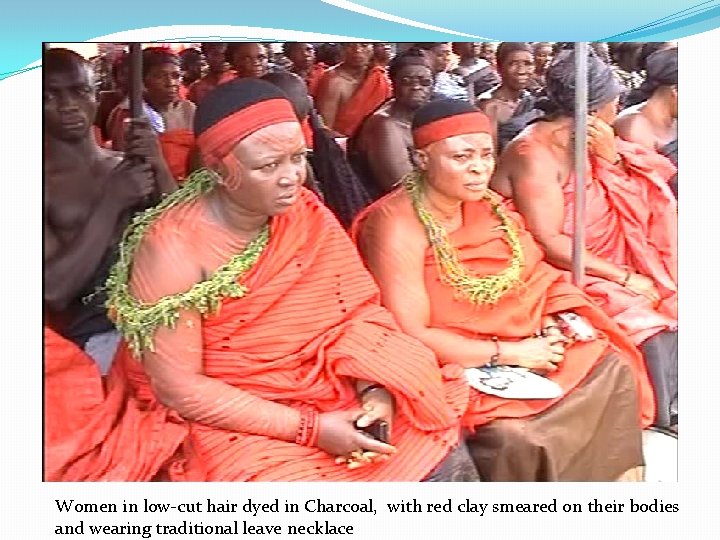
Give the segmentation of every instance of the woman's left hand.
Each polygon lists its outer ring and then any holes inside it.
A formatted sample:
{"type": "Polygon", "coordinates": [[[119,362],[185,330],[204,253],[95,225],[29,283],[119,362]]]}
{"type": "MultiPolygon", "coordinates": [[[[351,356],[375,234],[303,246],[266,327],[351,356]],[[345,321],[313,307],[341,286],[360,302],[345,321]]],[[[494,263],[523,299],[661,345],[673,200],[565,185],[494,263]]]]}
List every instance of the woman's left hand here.
{"type": "Polygon", "coordinates": [[[615,164],[619,157],[616,147],[614,130],[611,126],[596,116],[589,116],[587,125],[588,145],[592,154],[601,158],[610,163],[615,164]]]}
{"type": "Polygon", "coordinates": [[[541,335],[548,337],[554,336],[558,336],[562,335],[562,331],[557,321],[553,316],[549,315],[542,316],[542,324],[541,335]]]}
{"type": "Polygon", "coordinates": [[[394,399],[390,393],[385,388],[376,388],[371,390],[363,396],[362,408],[365,412],[361,417],[357,419],[356,424],[360,429],[366,428],[378,421],[385,421],[388,425],[388,443],[391,439],[391,435],[394,412],[394,399]]]}

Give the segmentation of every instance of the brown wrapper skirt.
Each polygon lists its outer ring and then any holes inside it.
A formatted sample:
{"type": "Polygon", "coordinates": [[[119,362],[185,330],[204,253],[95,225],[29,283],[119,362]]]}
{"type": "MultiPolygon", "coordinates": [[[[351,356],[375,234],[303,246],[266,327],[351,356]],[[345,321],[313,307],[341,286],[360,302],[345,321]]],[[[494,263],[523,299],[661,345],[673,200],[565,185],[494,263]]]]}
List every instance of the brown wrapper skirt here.
{"type": "Polygon", "coordinates": [[[629,469],[644,465],[636,386],[632,370],[615,352],[609,352],[582,384],[549,409],[532,417],[520,419],[499,419],[477,429],[466,438],[470,453],[483,481],[614,481],[629,469]]]}

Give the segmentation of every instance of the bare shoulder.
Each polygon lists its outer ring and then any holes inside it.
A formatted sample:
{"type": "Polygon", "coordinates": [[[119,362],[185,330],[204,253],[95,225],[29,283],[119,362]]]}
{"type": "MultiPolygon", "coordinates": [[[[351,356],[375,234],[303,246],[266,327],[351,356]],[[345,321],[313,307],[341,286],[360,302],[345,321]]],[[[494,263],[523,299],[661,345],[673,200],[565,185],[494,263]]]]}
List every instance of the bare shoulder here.
{"type": "Polygon", "coordinates": [[[529,182],[536,186],[544,185],[548,182],[557,182],[561,177],[561,166],[553,150],[534,129],[535,125],[532,125],[523,132],[506,146],[499,160],[491,182],[491,187],[505,196],[510,196],[519,185],[529,182]]]}
{"type": "Polygon", "coordinates": [[[618,116],[613,126],[617,135],[625,139],[633,140],[633,136],[639,133],[652,133],[653,127],[649,120],[642,113],[641,109],[634,107],[624,111],[618,116]]]}
{"type": "Polygon", "coordinates": [[[502,160],[511,163],[535,163],[539,161],[546,164],[553,161],[554,152],[550,145],[545,141],[546,137],[540,124],[533,124],[522,132],[507,145],[503,151],[502,160]]]}
{"type": "Polygon", "coordinates": [[[396,136],[402,133],[402,129],[396,120],[395,120],[386,113],[382,113],[373,114],[372,132],[375,134],[384,138],[390,136],[396,136]]]}
{"type": "Polygon", "coordinates": [[[153,302],[165,296],[186,292],[203,279],[202,265],[192,247],[195,241],[192,237],[194,231],[189,225],[189,220],[181,206],[170,210],[153,223],[143,236],[135,252],[133,259],[131,286],[134,292],[142,301],[153,302]]]}
{"type": "Polygon", "coordinates": [[[424,253],[428,243],[425,231],[418,219],[409,196],[404,189],[396,189],[376,203],[364,219],[361,236],[369,240],[382,243],[385,247],[399,250],[424,253]]]}
{"type": "Polygon", "coordinates": [[[338,66],[333,66],[335,67],[329,69],[323,74],[321,82],[327,86],[330,89],[342,87],[345,81],[343,75],[338,66]]]}

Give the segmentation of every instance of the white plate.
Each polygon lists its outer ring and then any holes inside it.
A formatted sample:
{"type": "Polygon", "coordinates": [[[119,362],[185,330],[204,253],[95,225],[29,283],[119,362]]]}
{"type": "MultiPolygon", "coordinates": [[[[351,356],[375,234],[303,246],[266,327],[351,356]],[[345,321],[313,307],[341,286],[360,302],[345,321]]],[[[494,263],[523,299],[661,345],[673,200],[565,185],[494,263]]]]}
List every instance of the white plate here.
{"type": "Polygon", "coordinates": [[[465,370],[465,375],[471,387],[481,392],[508,399],[553,399],[562,396],[562,389],[557,383],[523,368],[504,366],[495,366],[493,367],[470,368],[465,370]]]}

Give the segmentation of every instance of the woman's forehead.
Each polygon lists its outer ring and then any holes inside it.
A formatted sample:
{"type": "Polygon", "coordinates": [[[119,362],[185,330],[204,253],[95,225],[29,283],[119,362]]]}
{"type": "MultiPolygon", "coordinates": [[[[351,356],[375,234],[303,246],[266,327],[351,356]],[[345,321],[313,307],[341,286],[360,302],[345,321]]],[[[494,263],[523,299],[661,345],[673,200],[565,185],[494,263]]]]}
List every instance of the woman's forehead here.
{"type": "Polygon", "coordinates": [[[299,122],[284,122],[264,127],[248,136],[237,145],[237,149],[244,155],[293,151],[304,144],[304,140],[299,122]]]}
{"type": "Polygon", "coordinates": [[[471,149],[475,150],[491,148],[492,146],[492,138],[490,134],[482,132],[477,133],[463,134],[450,137],[438,142],[438,149],[443,152],[450,152],[471,149]]]}

